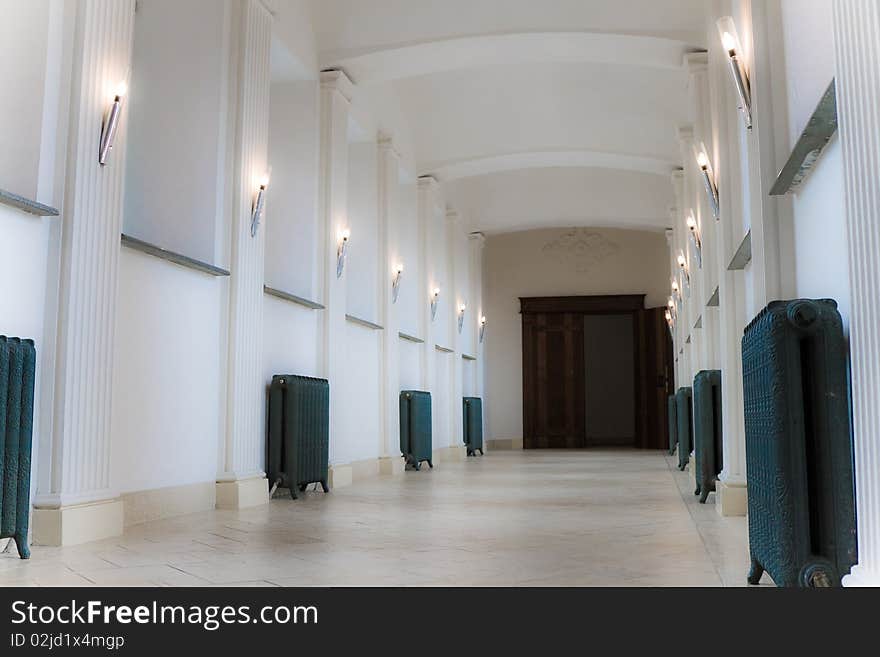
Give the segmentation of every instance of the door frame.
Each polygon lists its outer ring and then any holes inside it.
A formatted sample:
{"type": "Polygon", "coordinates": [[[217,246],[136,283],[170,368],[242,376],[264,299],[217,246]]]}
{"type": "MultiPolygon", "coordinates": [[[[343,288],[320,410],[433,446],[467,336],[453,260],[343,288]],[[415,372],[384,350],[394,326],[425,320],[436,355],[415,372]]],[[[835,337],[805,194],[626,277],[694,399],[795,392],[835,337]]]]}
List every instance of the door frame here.
{"type": "Polygon", "coordinates": [[[537,396],[533,380],[535,373],[529,365],[533,358],[532,322],[528,316],[554,314],[576,314],[584,317],[592,315],[631,315],[633,320],[634,373],[635,401],[637,411],[635,447],[647,446],[648,422],[648,383],[645,374],[649,355],[647,351],[647,310],[645,306],[645,294],[630,295],[612,295],[545,297],[520,297],[520,313],[522,317],[522,375],[523,397],[523,444],[526,449],[530,448],[536,436],[535,423],[537,396]]]}

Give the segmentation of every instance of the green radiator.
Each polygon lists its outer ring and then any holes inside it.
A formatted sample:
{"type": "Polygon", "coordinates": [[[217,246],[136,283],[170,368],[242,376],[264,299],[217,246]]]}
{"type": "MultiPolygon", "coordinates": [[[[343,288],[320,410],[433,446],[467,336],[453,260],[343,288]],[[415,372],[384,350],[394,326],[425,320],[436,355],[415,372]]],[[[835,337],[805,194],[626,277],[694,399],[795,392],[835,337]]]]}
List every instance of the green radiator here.
{"type": "Polygon", "coordinates": [[[742,342],[749,537],[751,559],[750,584],[757,584],[765,568],[779,587],[837,586],[856,561],[857,544],[852,441],[850,425],[847,345],[837,304],[831,300],[772,301],[746,328],[742,342]]]}
{"type": "Polygon", "coordinates": [[[681,387],[676,394],[676,405],[677,437],[679,457],[679,470],[684,471],[687,467],[693,442],[693,416],[692,389],[689,387],[681,387]]]}
{"type": "Polygon", "coordinates": [[[410,390],[405,390],[400,393],[399,403],[400,413],[400,450],[408,465],[419,471],[421,463],[426,461],[433,469],[431,396],[429,392],[410,390]]]}
{"type": "Polygon", "coordinates": [[[668,418],[669,450],[669,454],[670,456],[674,454],[677,444],[677,430],[676,395],[669,395],[667,402],[668,418]]]}
{"type": "Polygon", "coordinates": [[[700,495],[700,503],[705,503],[710,492],[715,492],[715,483],[723,468],[722,418],[721,409],[721,370],[700,371],[695,378],[693,389],[693,406],[695,469],[696,488],[695,495],[700,495]]]}
{"type": "Polygon", "coordinates": [[[274,375],[269,392],[267,472],[271,485],[289,489],[292,497],[297,498],[297,489],[303,492],[310,483],[320,483],[324,491],[328,493],[329,429],[329,383],[325,380],[293,375],[274,375]]]}
{"type": "Polygon", "coordinates": [[[0,538],[14,538],[21,559],[29,559],[30,551],[27,542],[30,504],[29,500],[34,402],[35,369],[36,353],[33,341],[0,336],[0,538]]]}
{"type": "Polygon", "coordinates": [[[463,400],[463,414],[464,442],[467,447],[467,456],[475,456],[478,449],[482,456],[483,452],[482,399],[475,397],[465,397],[463,400]]]}

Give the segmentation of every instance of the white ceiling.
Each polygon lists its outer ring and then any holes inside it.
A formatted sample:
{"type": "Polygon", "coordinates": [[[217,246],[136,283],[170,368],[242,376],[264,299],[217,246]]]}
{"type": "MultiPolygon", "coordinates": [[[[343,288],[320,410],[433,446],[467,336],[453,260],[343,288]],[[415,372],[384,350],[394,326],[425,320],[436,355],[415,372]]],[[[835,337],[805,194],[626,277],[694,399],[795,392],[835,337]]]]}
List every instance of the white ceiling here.
{"type": "Polygon", "coordinates": [[[435,175],[442,183],[448,200],[470,221],[473,231],[498,232],[550,226],[625,226],[660,229],[666,225],[671,193],[669,174],[680,161],[675,128],[691,121],[682,56],[705,45],[705,0],[310,0],[309,7],[319,68],[342,67],[357,85],[357,98],[376,115],[373,124],[356,118],[365,130],[387,129],[410,155],[418,173],[435,175]]]}

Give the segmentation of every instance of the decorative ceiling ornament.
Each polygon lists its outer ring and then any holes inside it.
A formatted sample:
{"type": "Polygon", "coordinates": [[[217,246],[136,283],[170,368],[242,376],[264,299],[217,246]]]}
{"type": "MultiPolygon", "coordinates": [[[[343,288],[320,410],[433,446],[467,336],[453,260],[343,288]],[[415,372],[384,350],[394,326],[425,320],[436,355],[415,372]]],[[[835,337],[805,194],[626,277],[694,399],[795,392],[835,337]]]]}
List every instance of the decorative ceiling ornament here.
{"type": "Polygon", "coordinates": [[[618,244],[607,239],[603,234],[584,228],[575,228],[565,232],[559,237],[545,244],[541,250],[546,257],[572,265],[577,273],[587,273],[596,265],[619,252],[620,248],[618,244]]]}

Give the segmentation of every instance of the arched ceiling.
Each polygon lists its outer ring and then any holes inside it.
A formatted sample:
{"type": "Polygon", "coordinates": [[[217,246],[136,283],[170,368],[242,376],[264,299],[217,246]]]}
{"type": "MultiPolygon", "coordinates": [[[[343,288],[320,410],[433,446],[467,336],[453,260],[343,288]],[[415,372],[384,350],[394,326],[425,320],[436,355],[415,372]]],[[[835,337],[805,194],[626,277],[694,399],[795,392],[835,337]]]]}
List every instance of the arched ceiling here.
{"type": "Polygon", "coordinates": [[[358,98],[379,114],[390,116],[376,125],[403,132],[418,174],[438,177],[449,201],[471,222],[472,229],[493,232],[560,225],[664,227],[671,198],[669,175],[680,160],[675,128],[691,120],[682,55],[705,46],[705,0],[311,0],[309,7],[320,68],[343,68],[357,85],[358,98]]]}

